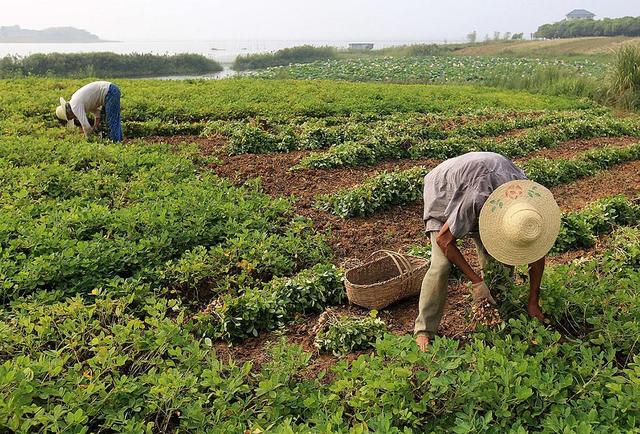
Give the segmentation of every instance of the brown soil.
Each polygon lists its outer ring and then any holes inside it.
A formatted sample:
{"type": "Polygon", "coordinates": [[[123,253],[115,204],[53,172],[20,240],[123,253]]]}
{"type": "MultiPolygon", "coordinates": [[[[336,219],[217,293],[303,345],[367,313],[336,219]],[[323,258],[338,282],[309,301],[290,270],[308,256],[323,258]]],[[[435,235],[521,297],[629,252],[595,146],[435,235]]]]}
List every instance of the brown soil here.
{"type": "Polygon", "coordinates": [[[573,158],[576,154],[601,147],[606,146],[620,147],[629,145],[633,143],[637,143],[640,139],[632,137],[601,137],[596,138],[573,140],[564,143],[556,147],[544,149],[529,154],[525,157],[514,160],[518,163],[537,157],[552,159],[563,158],[573,158]]]}
{"type": "Polygon", "coordinates": [[[211,169],[221,176],[228,178],[238,183],[242,183],[251,178],[261,177],[263,189],[265,193],[275,196],[297,196],[296,209],[299,214],[307,215],[314,202],[317,195],[333,193],[340,189],[352,187],[383,171],[403,170],[418,166],[434,167],[439,162],[432,159],[400,160],[386,161],[374,166],[364,166],[319,170],[311,169],[289,170],[311,151],[295,151],[289,153],[241,155],[226,157],[218,164],[212,164],[211,169]]]}
{"type": "Polygon", "coordinates": [[[637,197],[640,193],[640,161],[634,161],[616,166],[610,170],[604,171],[591,177],[584,178],[572,183],[558,186],[551,189],[562,210],[573,210],[582,208],[588,203],[604,197],[619,194],[623,194],[629,198],[637,197]]]}

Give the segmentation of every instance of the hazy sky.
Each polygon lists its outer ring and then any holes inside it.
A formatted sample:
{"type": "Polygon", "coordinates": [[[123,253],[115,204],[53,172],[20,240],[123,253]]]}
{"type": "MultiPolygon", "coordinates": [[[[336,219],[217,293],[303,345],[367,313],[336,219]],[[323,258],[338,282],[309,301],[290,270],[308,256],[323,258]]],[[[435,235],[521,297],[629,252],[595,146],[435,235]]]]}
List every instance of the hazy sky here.
{"type": "Polygon", "coordinates": [[[561,20],[566,13],[575,8],[586,8],[600,17],[640,16],[640,0],[315,0],[233,0],[229,1],[183,0],[110,0],[101,2],[94,0],[0,0],[0,25],[19,25],[23,27],[40,29],[51,26],[74,26],[93,32],[104,38],[114,40],[202,40],[231,39],[344,40],[459,40],[472,30],[477,30],[479,39],[496,31],[523,32],[527,35],[537,29],[539,24],[561,20]]]}

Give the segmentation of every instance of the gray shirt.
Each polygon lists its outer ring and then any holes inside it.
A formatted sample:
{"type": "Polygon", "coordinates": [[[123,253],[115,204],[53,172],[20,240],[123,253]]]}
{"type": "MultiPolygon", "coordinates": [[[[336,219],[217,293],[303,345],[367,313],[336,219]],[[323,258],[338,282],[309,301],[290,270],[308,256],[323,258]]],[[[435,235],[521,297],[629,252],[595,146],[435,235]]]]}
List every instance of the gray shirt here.
{"type": "Polygon", "coordinates": [[[461,238],[470,233],[478,231],[478,222],[481,209],[487,199],[496,188],[509,181],[526,179],[524,172],[511,161],[503,156],[492,152],[471,152],[445,161],[429,172],[424,179],[424,218],[426,231],[440,231],[445,222],[449,225],[450,230],[454,237],[461,238]]]}

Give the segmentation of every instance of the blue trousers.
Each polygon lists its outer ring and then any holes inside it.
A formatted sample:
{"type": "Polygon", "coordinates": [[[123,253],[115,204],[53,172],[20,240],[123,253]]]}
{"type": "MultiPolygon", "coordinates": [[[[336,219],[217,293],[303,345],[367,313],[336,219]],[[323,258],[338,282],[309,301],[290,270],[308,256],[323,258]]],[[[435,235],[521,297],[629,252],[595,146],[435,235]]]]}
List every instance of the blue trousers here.
{"type": "Polygon", "coordinates": [[[104,110],[105,112],[106,122],[108,126],[109,134],[110,139],[115,142],[122,142],[123,138],[121,121],[120,104],[120,99],[121,95],[120,90],[115,84],[110,84],[108,91],[105,97],[104,110]]]}

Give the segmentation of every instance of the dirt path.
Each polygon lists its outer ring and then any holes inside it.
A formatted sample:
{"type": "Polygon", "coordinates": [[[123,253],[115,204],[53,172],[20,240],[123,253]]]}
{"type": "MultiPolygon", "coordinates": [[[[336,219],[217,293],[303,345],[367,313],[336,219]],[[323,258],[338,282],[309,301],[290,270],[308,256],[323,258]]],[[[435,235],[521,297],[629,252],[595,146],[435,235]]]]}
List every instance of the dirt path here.
{"type": "Polygon", "coordinates": [[[314,169],[289,170],[302,158],[310,153],[309,151],[295,151],[288,153],[277,154],[243,155],[225,157],[220,164],[213,164],[209,167],[219,175],[233,180],[238,183],[242,183],[251,178],[261,177],[264,192],[273,196],[297,196],[296,209],[298,213],[305,215],[312,206],[317,195],[333,193],[344,188],[349,188],[361,183],[368,178],[376,175],[383,171],[403,170],[418,166],[434,167],[439,161],[432,159],[400,160],[386,161],[374,166],[363,166],[320,170],[314,169]]]}
{"type": "Polygon", "coordinates": [[[588,203],[604,197],[618,194],[622,194],[631,198],[640,195],[640,161],[633,161],[613,167],[611,170],[601,172],[591,177],[584,178],[575,182],[555,187],[551,189],[558,203],[563,210],[573,210],[582,208],[588,203]]]}
{"type": "Polygon", "coordinates": [[[553,148],[543,149],[532,153],[523,158],[515,159],[516,163],[520,163],[533,158],[539,157],[552,159],[563,158],[572,158],[577,154],[586,151],[599,148],[605,146],[621,147],[640,142],[640,139],[633,137],[601,137],[596,138],[573,140],[563,143],[558,146],[553,148]]]}

